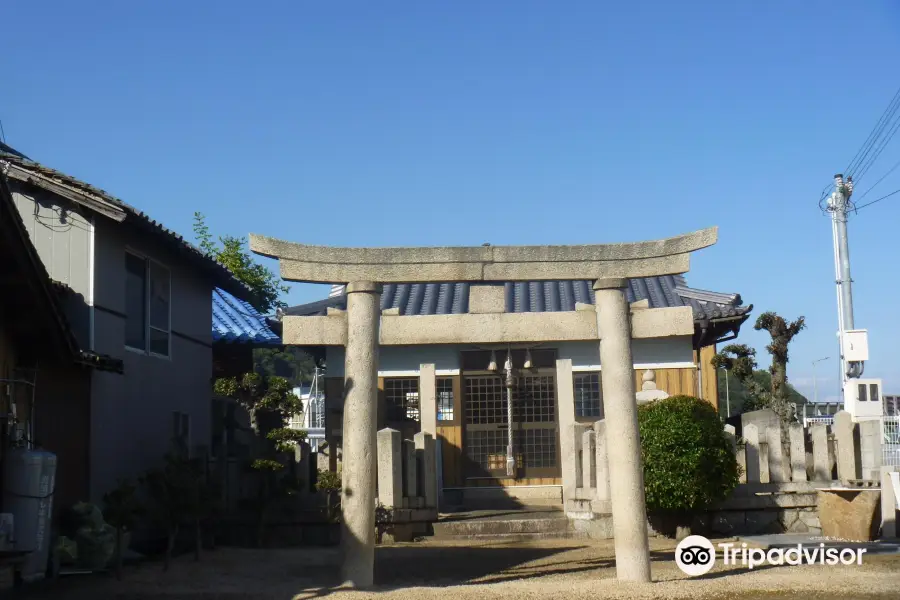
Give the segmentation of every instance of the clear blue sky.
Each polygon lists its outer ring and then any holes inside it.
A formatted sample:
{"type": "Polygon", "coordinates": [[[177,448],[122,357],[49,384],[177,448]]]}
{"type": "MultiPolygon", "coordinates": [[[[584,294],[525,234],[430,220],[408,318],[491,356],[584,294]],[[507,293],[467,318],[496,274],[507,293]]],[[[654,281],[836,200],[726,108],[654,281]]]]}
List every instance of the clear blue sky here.
{"type": "MultiPolygon", "coordinates": [[[[812,395],[812,359],[830,356],[819,368],[820,400],[837,394],[836,308],[829,221],[817,209],[819,192],[852,158],[899,85],[900,5],[889,0],[872,0],[852,6],[844,2],[456,2],[99,2],[31,2],[6,2],[0,9],[5,50],[0,85],[0,114],[8,143],[37,160],[104,188],[188,236],[195,209],[204,212],[215,233],[241,235],[254,232],[310,243],[344,245],[562,244],[652,239],[719,224],[720,243],[695,255],[687,281],[694,287],[739,293],[760,312],[771,309],[787,317],[806,316],[809,326],[792,345],[789,375],[801,391],[812,395]]],[[[857,326],[870,329],[871,357],[865,374],[885,378],[887,392],[900,393],[898,234],[900,194],[863,211],[850,224],[857,326]]],[[[900,156],[899,135],[858,189],[874,183],[900,156]]],[[[764,337],[749,322],[740,339],[758,348],[762,365],[768,364],[764,337]]],[[[293,286],[291,303],[318,299],[327,291],[319,286],[293,286]]],[[[878,186],[869,199],[900,188],[900,169],[878,186]]]]}

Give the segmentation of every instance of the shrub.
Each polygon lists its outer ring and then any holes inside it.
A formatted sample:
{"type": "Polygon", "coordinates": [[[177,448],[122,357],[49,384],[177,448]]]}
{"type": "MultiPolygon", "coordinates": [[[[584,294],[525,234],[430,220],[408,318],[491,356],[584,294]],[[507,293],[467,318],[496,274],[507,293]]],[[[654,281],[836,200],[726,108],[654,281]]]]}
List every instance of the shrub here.
{"type": "Polygon", "coordinates": [[[341,474],[338,472],[323,470],[319,470],[317,475],[316,490],[325,494],[326,498],[326,517],[329,522],[335,522],[337,519],[337,513],[339,506],[340,499],[339,495],[342,488],[341,474]]]}
{"type": "Polygon", "coordinates": [[[638,410],[646,500],[648,512],[686,515],[703,511],[713,504],[727,498],[739,482],[739,468],[730,441],[724,431],[724,425],[714,408],[703,400],[688,396],[675,396],[640,406],[638,410]]]}

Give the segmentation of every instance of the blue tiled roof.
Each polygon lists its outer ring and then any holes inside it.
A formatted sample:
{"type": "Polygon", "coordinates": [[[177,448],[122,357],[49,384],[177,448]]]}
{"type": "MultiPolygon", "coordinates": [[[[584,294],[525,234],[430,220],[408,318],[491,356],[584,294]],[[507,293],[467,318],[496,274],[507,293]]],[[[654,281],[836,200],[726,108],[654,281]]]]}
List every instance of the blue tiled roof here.
{"type": "MultiPolygon", "coordinates": [[[[743,306],[740,295],[707,291],[688,287],[682,275],[630,279],[626,294],[629,303],[647,299],[651,308],[690,306],[696,321],[744,316],[752,310],[752,305],[743,306]]],[[[381,309],[400,308],[400,315],[464,314],[468,312],[470,283],[421,283],[417,284],[384,284],[381,299],[381,309]]],[[[541,281],[537,282],[505,282],[506,312],[543,312],[574,311],[576,303],[594,304],[595,297],[590,281],[541,281]]],[[[328,306],[344,308],[346,301],[342,285],[334,286],[328,299],[286,309],[284,315],[306,315],[325,314],[328,306]]]]}
{"type": "Polygon", "coordinates": [[[215,288],[212,295],[212,336],[214,342],[241,343],[250,343],[258,345],[281,345],[281,339],[269,327],[264,316],[248,303],[237,298],[224,290],[215,288]]]}

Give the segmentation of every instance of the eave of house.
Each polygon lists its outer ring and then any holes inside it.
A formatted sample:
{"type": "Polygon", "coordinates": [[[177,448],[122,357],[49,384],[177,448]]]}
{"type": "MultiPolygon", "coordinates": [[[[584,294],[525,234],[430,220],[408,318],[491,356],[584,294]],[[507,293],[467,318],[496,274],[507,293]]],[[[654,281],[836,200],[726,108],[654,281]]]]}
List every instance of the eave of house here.
{"type": "Polygon", "coordinates": [[[38,187],[119,223],[127,223],[156,236],[181,258],[196,268],[208,274],[212,279],[215,286],[221,288],[238,297],[253,302],[257,300],[251,290],[239,280],[223,265],[176,233],[154,220],[147,214],[102,190],[66,174],[38,163],[9,147],[0,145],[0,170],[11,179],[21,183],[38,187]]]}

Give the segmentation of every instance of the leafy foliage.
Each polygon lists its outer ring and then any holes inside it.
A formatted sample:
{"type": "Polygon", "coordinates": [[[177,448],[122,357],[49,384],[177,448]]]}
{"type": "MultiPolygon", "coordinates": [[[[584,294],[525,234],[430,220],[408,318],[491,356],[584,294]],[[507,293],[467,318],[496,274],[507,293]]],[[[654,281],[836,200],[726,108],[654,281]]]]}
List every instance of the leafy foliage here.
{"type": "Polygon", "coordinates": [[[285,378],[294,387],[299,387],[303,382],[308,382],[313,378],[315,367],[315,361],[310,355],[296,347],[287,347],[283,348],[258,348],[253,351],[255,370],[265,376],[277,376],[285,378]]]}
{"type": "MultiPolygon", "coordinates": [[[[738,414],[744,410],[755,410],[756,401],[745,388],[742,382],[732,374],[722,369],[717,369],[719,397],[719,412],[724,417],[731,416],[726,414],[726,407],[729,403],[733,414],[738,414]],[[725,381],[726,375],[728,379],[727,386],[725,381]]],[[[757,369],[752,372],[752,379],[764,390],[771,390],[771,375],[767,370],[757,369]]],[[[788,382],[788,399],[791,403],[801,405],[808,403],[808,399],[788,382]]]]}
{"type": "Polygon", "coordinates": [[[255,262],[246,246],[247,242],[244,237],[220,236],[216,241],[205,222],[205,216],[195,211],[193,229],[200,248],[227,268],[241,281],[250,288],[255,297],[251,302],[258,311],[265,313],[277,308],[286,306],[279,298],[283,293],[287,293],[290,289],[281,283],[279,277],[267,268],[255,262]]]}
{"type": "Polygon", "coordinates": [[[201,463],[178,452],[173,452],[166,455],[163,467],[148,470],[142,479],[149,498],[150,515],[157,524],[167,532],[168,542],[166,550],[164,568],[168,569],[176,538],[181,527],[186,524],[197,523],[207,515],[212,509],[210,502],[212,494],[205,488],[207,484],[201,463]]]}
{"type": "Polygon", "coordinates": [[[332,471],[323,470],[319,470],[317,476],[316,490],[326,495],[326,517],[329,522],[336,522],[339,505],[339,494],[342,488],[342,482],[340,473],[332,471]]]}
{"type": "Polygon", "coordinates": [[[106,522],[115,527],[125,530],[133,530],[138,518],[143,514],[144,508],[138,500],[137,487],[131,480],[120,480],[116,488],[103,495],[103,516],[106,522]]]}
{"type": "Polygon", "coordinates": [[[766,330],[770,335],[771,342],[767,346],[767,350],[772,357],[768,385],[757,374],[756,350],[742,344],[733,344],[726,346],[711,361],[716,369],[723,368],[737,378],[747,395],[743,405],[744,412],[768,407],[778,414],[784,424],[793,421],[794,413],[792,406],[792,390],[787,381],[788,346],[795,336],[805,328],[805,320],[802,316],[790,323],[772,311],[760,314],[754,326],[757,331],[766,330]]]}
{"type": "Polygon", "coordinates": [[[145,511],[137,498],[137,487],[128,479],[120,480],[116,488],[103,495],[103,516],[106,522],[113,526],[116,530],[115,563],[115,571],[117,579],[121,579],[122,567],[122,559],[125,548],[123,548],[123,539],[124,533],[133,530],[138,518],[145,511]]]}
{"type": "Polygon", "coordinates": [[[703,510],[729,496],[739,482],[739,468],[730,441],[725,434],[721,419],[710,404],[700,399],[688,396],[676,396],[639,406],[638,410],[646,499],[648,511],[668,513],[689,513],[703,510]]]}
{"type": "Polygon", "coordinates": [[[214,383],[214,390],[216,394],[234,399],[249,413],[252,428],[257,438],[255,455],[249,466],[258,476],[257,496],[254,504],[258,520],[258,542],[261,546],[265,520],[270,506],[275,499],[293,494],[300,485],[287,470],[288,463],[293,460],[297,444],[306,438],[306,432],[292,429],[287,426],[290,416],[302,412],[302,402],[293,392],[290,382],[282,377],[266,376],[256,372],[250,372],[236,378],[219,378],[214,383]]]}
{"type": "Polygon", "coordinates": [[[340,473],[332,471],[320,470],[318,472],[316,487],[317,491],[324,492],[340,492],[342,485],[340,473]]]}

